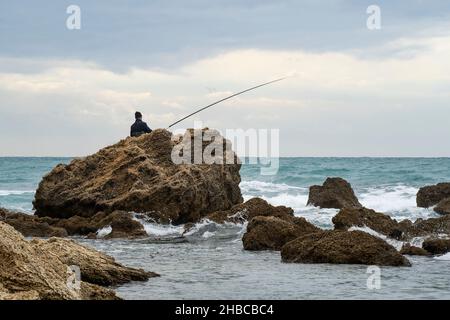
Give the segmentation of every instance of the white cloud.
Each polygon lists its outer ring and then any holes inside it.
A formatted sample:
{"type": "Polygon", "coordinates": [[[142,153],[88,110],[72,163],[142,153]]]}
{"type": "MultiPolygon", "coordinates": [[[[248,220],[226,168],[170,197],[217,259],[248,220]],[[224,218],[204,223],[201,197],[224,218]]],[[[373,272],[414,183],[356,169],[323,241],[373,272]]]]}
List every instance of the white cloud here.
{"type": "MultiPolygon", "coordinates": [[[[91,62],[38,60],[35,64],[47,66],[36,72],[12,72],[14,63],[33,69],[33,60],[10,59],[0,58],[0,64],[9,64],[8,72],[0,73],[0,125],[2,137],[0,148],[1,154],[34,154],[59,155],[63,154],[78,155],[94,152],[104,144],[113,142],[126,134],[136,108],[143,112],[151,127],[164,127],[195,109],[232,93],[277,77],[295,73],[294,77],[239,97],[198,115],[191,120],[202,119],[205,125],[226,128],[268,127],[280,128],[285,145],[284,153],[291,155],[371,155],[416,155],[435,155],[442,150],[450,150],[449,142],[442,137],[450,135],[449,125],[438,130],[434,127],[444,121],[443,115],[449,118],[450,110],[442,108],[450,103],[450,37],[402,39],[377,50],[400,50],[412,47],[422,48],[407,58],[401,55],[374,59],[358,58],[358,54],[332,52],[326,53],[312,53],[296,50],[289,51],[257,50],[235,50],[191,63],[169,73],[143,69],[133,69],[126,73],[116,73],[99,67],[91,62]],[[390,141],[371,137],[378,134],[380,124],[365,122],[383,120],[383,133],[397,135],[390,141]],[[411,116],[412,112],[431,115],[436,112],[435,123],[422,123],[420,129],[413,126],[420,123],[420,115],[411,116]],[[91,135],[90,144],[78,143],[86,131],[91,135]],[[412,146],[404,141],[414,136],[420,144],[412,146]],[[416,136],[418,130],[426,130],[426,140],[416,136]],[[430,141],[445,148],[430,149],[427,145],[430,141]],[[306,144],[297,140],[309,134],[306,144]],[[378,143],[376,147],[369,147],[369,143],[378,143]],[[23,125],[33,129],[24,130],[23,125]]],[[[187,121],[181,125],[189,126],[193,122],[187,121]]]]}

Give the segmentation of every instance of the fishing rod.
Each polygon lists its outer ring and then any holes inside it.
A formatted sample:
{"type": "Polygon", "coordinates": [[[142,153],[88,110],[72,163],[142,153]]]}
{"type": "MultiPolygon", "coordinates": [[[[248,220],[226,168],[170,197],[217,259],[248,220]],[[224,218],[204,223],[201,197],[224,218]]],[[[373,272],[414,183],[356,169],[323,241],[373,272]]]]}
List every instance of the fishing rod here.
{"type": "Polygon", "coordinates": [[[175,125],[192,116],[204,110],[224,101],[232,98],[247,92],[267,85],[284,80],[285,79],[289,77],[284,77],[282,78],[276,79],[256,86],[249,88],[221,99],[206,106],[184,117],[170,125],[168,128],[170,128],[175,125]]]}

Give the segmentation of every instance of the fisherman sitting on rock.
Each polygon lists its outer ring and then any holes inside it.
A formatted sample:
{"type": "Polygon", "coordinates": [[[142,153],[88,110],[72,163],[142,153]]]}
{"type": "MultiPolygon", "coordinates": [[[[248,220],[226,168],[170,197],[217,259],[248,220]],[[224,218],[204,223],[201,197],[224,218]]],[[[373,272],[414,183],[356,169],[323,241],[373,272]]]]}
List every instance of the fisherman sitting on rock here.
{"type": "Polygon", "coordinates": [[[143,134],[152,132],[152,131],[144,121],[142,121],[142,114],[138,111],[136,112],[135,113],[135,121],[131,127],[131,134],[130,132],[131,137],[137,137],[143,134]]]}

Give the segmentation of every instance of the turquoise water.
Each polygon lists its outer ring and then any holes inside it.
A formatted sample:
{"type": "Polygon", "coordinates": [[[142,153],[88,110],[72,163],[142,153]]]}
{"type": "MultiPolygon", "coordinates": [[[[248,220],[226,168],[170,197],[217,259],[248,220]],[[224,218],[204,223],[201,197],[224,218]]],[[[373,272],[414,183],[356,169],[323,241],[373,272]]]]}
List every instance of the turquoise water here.
{"type": "MultiPolygon", "coordinates": [[[[160,273],[161,277],[145,283],[131,283],[117,288],[118,294],[127,299],[351,299],[423,299],[450,299],[450,256],[432,257],[410,257],[412,268],[381,268],[381,288],[377,290],[368,290],[366,283],[368,275],[366,266],[281,264],[279,252],[248,252],[243,250],[241,240],[247,225],[217,225],[206,220],[197,224],[180,244],[179,240],[184,226],[166,226],[144,223],[149,239],[131,241],[119,240],[77,240],[114,256],[120,262],[160,273]]],[[[438,216],[430,209],[416,208],[415,197],[419,187],[450,180],[450,158],[281,158],[278,174],[271,176],[262,176],[258,165],[243,165],[241,170],[242,182],[240,186],[245,200],[257,195],[276,205],[285,205],[293,208],[297,216],[302,216],[322,228],[332,228],[331,218],[338,212],[332,208],[324,210],[306,206],[309,185],[320,184],[329,176],[341,176],[351,183],[361,203],[365,206],[390,215],[399,220],[406,218],[413,220],[438,216]]],[[[0,206],[32,213],[32,203],[34,192],[42,176],[57,164],[70,162],[70,158],[0,158],[0,206]]],[[[397,247],[402,243],[391,243],[397,247]]]]}
{"type": "MultiPolygon", "coordinates": [[[[445,181],[450,181],[450,158],[281,158],[278,173],[273,176],[264,176],[260,174],[260,165],[244,164],[241,170],[243,183],[242,188],[245,196],[262,196],[271,197],[283,195],[299,195],[304,194],[300,188],[306,188],[314,184],[321,184],[326,177],[335,176],[342,177],[349,180],[357,193],[363,193],[378,188],[387,190],[394,188],[418,188],[424,185],[445,181]]],[[[32,212],[32,207],[31,203],[37,186],[43,175],[50,171],[57,164],[70,162],[70,158],[0,158],[0,206],[32,212]]]]}

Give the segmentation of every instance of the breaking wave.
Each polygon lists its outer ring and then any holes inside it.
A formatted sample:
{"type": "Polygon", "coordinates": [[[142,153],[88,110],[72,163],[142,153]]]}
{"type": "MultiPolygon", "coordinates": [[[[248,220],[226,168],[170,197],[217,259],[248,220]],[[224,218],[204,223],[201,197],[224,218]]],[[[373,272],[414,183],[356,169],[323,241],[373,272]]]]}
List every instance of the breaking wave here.
{"type": "Polygon", "coordinates": [[[33,194],[36,192],[33,190],[24,190],[26,191],[20,190],[0,190],[0,196],[20,195],[29,194],[33,194]]]}

